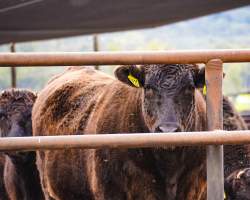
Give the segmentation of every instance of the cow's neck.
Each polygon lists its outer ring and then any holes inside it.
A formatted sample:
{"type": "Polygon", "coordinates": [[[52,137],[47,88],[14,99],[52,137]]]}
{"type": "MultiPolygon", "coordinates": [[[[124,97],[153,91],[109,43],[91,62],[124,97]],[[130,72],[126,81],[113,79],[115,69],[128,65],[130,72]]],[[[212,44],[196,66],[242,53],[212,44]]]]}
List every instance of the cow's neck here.
{"type": "MultiPolygon", "coordinates": [[[[143,90],[141,89],[135,89],[130,87],[130,92],[129,92],[131,96],[128,96],[127,101],[130,102],[129,109],[131,109],[131,112],[128,112],[129,116],[128,118],[129,124],[134,124],[132,128],[135,131],[139,133],[146,133],[150,132],[149,128],[147,126],[143,115],[142,102],[142,96],[143,90]]],[[[130,131],[129,129],[128,131],[130,131]]]]}

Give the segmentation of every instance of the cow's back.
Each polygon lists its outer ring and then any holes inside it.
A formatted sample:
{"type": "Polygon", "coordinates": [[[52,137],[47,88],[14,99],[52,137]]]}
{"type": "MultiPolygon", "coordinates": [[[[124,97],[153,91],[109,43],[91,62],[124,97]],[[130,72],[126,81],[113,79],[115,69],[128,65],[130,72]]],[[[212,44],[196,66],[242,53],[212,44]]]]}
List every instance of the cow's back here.
{"type": "Polygon", "coordinates": [[[81,67],[68,70],[64,73],[50,81],[46,87],[40,92],[33,108],[34,112],[33,113],[32,120],[36,122],[33,124],[34,134],[37,135],[51,135],[74,134],[78,131],[81,132],[83,127],[77,127],[81,124],[87,123],[89,115],[95,104],[98,97],[102,94],[105,87],[114,80],[108,76],[88,68],[79,68],[81,67]]]}
{"type": "MultiPolygon", "coordinates": [[[[33,123],[33,131],[34,135],[53,135],[82,134],[96,100],[102,91],[103,87],[106,87],[109,83],[113,81],[112,78],[99,74],[98,76],[94,70],[87,68],[76,67],[67,70],[62,74],[53,78],[39,94],[33,109],[32,119],[33,123]]],[[[85,174],[84,156],[85,150],[64,150],[62,151],[41,151],[37,153],[37,162],[43,186],[43,189],[56,199],[91,199],[88,183],[84,180],[85,174]]]]}
{"type": "MultiPolygon", "coordinates": [[[[140,92],[123,84],[109,76],[97,71],[86,68],[77,67],[68,70],[64,73],[52,79],[47,85],[39,94],[33,109],[32,119],[33,123],[33,131],[34,135],[38,135],[93,134],[111,133],[124,132],[135,132],[143,131],[143,125],[139,119],[143,116],[138,116],[139,112],[135,112],[140,108],[139,101],[140,92]]],[[[37,162],[44,190],[49,192],[53,197],[61,199],[92,199],[91,191],[93,180],[87,180],[92,177],[91,172],[94,164],[89,163],[93,158],[94,150],[64,150],[62,151],[40,151],[37,155],[37,162]],[[88,162],[88,167],[84,164],[88,162]]]]}

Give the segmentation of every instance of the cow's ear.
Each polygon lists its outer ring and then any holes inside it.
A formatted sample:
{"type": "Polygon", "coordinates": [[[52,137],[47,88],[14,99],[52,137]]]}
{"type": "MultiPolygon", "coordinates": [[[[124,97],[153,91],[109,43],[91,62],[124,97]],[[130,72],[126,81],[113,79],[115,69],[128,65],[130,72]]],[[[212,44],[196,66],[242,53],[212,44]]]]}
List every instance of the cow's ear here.
{"type": "Polygon", "coordinates": [[[127,66],[120,66],[117,68],[116,68],[114,73],[117,79],[126,84],[131,86],[139,88],[144,86],[144,71],[142,67],[134,65],[128,65],[130,66],[125,65],[127,66]]]}
{"type": "Polygon", "coordinates": [[[205,67],[201,67],[203,68],[198,69],[200,68],[196,68],[194,71],[194,83],[196,88],[203,88],[205,85],[205,67]]]}
{"type": "MultiPolygon", "coordinates": [[[[203,68],[198,69],[200,68],[195,69],[194,72],[194,79],[195,87],[198,88],[203,88],[205,85],[205,67],[201,67],[203,68]]],[[[223,72],[223,78],[226,76],[225,72],[224,74],[223,72]]]]}

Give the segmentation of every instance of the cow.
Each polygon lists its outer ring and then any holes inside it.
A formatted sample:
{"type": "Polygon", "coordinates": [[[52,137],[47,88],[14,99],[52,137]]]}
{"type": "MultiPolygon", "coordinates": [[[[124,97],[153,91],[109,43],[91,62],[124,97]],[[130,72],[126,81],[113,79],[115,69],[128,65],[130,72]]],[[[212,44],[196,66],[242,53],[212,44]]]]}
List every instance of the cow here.
{"type": "MultiPolygon", "coordinates": [[[[158,65],[144,65],[140,66],[132,65],[118,67],[115,71],[116,79],[101,72],[85,67],[72,67],[65,72],[55,77],[40,91],[33,108],[32,120],[33,126],[33,134],[37,136],[62,135],[106,134],[127,133],[143,133],[151,132],[157,134],[164,132],[191,131],[205,131],[205,101],[198,89],[204,85],[204,74],[196,65],[186,64],[158,65]]],[[[57,200],[76,200],[80,199],[93,200],[101,200],[105,199],[114,200],[130,200],[135,199],[142,200],[157,200],[161,199],[176,200],[206,200],[206,184],[205,147],[157,147],[155,148],[125,149],[78,149],[54,151],[37,151],[37,163],[45,194],[57,200]]]]}
{"type": "Polygon", "coordinates": [[[0,200],[9,200],[8,197],[4,184],[4,180],[3,175],[4,177],[4,172],[5,156],[2,154],[0,154],[0,200]]]}
{"type": "MultiPolygon", "coordinates": [[[[4,177],[4,183],[10,200],[16,200],[20,199],[29,200],[43,200],[44,198],[43,192],[41,186],[39,175],[36,165],[36,152],[5,152],[4,177]]],[[[36,94],[28,90],[20,89],[10,89],[4,91],[0,93],[0,137],[17,137],[32,136],[32,128],[31,117],[32,109],[34,102],[36,98],[36,94]]]]}
{"type": "MultiPolygon", "coordinates": [[[[250,145],[243,144],[245,145],[224,145],[224,164],[225,184],[224,182],[225,188],[225,200],[250,200],[250,145]]],[[[242,117],[238,114],[233,105],[225,95],[223,98],[223,130],[247,130],[247,127],[242,117]]]]}
{"type": "MultiPolygon", "coordinates": [[[[224,145],[224,178],[225,200],[250,200],[250,145],[224,145]]],[[[247,130],[247,126],[244,121],[244,120],[239,114],[234,107],[227,96],[223,95],[223,130],[231,131],[240,130],[247,130]]],[[[206,98],[206,90],[199,90],[203,93],[205,100],[206,98]]],[[[225,74],[222,75],[225,77],[225,74]]]]}

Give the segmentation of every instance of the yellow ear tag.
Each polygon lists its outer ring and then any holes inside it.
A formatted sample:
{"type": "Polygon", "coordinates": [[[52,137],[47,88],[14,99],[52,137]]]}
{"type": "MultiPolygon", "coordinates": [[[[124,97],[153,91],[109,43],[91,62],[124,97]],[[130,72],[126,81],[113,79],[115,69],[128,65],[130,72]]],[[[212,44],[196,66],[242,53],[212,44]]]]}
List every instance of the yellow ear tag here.
{"type": "Polygon", "coordinates": [[[140,87],[139,80],[132,75],[130,74],[129,73],[128,78],[130,81],[134,86],[139,88],[140,87]]]}
{"type": "Polygon", "coordinates": [[[226,199],[226,193],[224,191],[224,200],[226,199]]]}
{"type": "Polygon", "coordinates": [[[206,96],[207,90],[206,85],[204,85],[203,90],[203,95],[206,96]]]}

